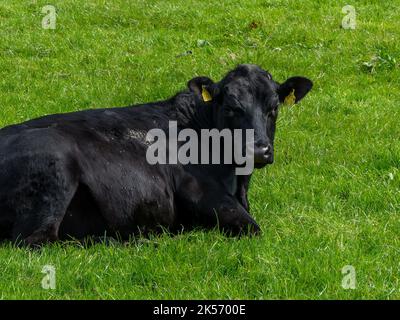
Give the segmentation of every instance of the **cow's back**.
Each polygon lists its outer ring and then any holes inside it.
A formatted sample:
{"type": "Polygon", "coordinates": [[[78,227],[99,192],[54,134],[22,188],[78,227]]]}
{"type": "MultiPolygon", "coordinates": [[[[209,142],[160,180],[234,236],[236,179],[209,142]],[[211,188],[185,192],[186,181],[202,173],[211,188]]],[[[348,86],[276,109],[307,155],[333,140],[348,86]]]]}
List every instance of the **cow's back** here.
{"type": "MultiPolygon", "coordinates": [[[[82,222],[82,215],[88,214],[86,206],[79,208],[74,200],[85,194],[84,198],[92,202],[90,206],[97,216],[107,225],[107,229],[117,230],[122,234],[129,234],[142,228],[153,229],[161,225],[166,227],[174,225],[176,221],[176,214],[174,206],[174,181],[170,166],[151,166],[146,160],[145,125],[154,126],[154,122],[147,124],[143,120],[147,116],[138,112],[138,120],[125,108],[120,109],[97,110],[45,117],[2,129],[0,135],[0,223],[13,220],[12,206],[19,206],[15,199],[16,191],[24,184],[30,183],[30,175],[33,171],[37,177],[44,176],[43,185],[35,183],[38,188],[46,188],[46,179],[63,174],[64,168],[60,169],[58,164],[63,163],[78,182],[75,196],[68,209],[66,218],[73,216],[82,222]],[[53,162],[57,164],[54,171],[45,170],[53,162]]],[[[75,231],[67,228],[60,228],[66,231],[75,231]]],[[[68,221],[64,224],[68,227],[68,221]]]]}

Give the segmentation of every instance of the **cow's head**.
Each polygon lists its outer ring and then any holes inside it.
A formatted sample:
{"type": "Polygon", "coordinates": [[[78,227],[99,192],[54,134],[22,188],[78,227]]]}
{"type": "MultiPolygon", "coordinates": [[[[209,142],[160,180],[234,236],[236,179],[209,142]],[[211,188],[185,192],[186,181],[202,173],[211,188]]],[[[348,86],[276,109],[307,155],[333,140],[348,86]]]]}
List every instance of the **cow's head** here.
{"type": "Polygon", "coordinates": [[[274,143],[275,129],[279,106],[285,102],[288,104],[293,104],[299,102],[310,90],[313,84],[309,79],[302,77],[294,77],[290,78],[281,84],[273,80],[271,74],[256,65],[239,65],[237,68],[230,72],[219,82],[215,83],[210,79],[206,77],[200,77],[192,79],[189,83],[189,88],[194,92],[202,99],[211,102],[215,108],[216,127],[219,129],[227,128],[232,129],[254,129],[255,147],[254,151],[255,167],[260,168],[272,163],[274,158],[274,143]]]}

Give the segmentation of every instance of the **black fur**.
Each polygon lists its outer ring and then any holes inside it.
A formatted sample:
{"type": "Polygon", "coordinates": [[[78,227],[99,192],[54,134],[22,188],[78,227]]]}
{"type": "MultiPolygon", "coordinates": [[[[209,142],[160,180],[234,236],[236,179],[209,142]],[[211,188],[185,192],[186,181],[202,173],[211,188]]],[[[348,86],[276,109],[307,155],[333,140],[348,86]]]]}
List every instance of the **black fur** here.
{"type": "Polygon", "coordinates": [[[125,239],[133,234],[152,232],[165,228],[172,231],[199,226],[211,228],[216,226],[232,234],[240,234],[244,232],[257,233],[261,230],[248,212],[247,194],[250,177],[236,177],[234,165],[151,165],[147,163],[145,155],[148,146],[144,140],[145,133],[152,128],[168,129],[168,120],[176,120],[180,129],[189,128],[196,130],[215,128],[251,128],[255,129],[256,151],[269,145],[269,155],[256,156],[256,167],[260,168],[273,161],[273,144],[278,105],[284,92],[296,85],[303,96],[311,89],[310,81],[304,78],[293,78],[288,86],[276,83],[267,72],[254,65],[242,65],[230,72],[219,84],[206,77],[194,78],[188,85],[189,89],[179,93],[168,100],[123,108],[91,110],[73,113],[52,115],[0,129],[0,239],[21,240],[24,244],[33,245],[70,237],[81,238],[89,235],[100,236],[107,234],[125,239]],[[201,87],[205,85],[213,98],[211,102],[203,102],[201,95],[201,87]]]}

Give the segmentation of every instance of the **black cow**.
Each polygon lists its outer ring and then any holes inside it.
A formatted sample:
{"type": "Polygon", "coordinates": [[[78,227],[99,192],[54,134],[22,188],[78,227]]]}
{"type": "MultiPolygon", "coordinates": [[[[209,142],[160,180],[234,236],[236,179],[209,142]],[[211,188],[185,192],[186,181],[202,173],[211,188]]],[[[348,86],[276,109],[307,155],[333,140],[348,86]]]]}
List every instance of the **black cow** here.
{"type": "Polygon", "coordinates": [[[235,176],[235,164],[203,165],[160,164],[150,165],[146,159],[146,151],[149,145],[145,138],[147,132],[155,127],[167,130],[170,119],[176,121],[179,129],[191,128],[197,131],[208,128],[255,129],[255,168],[261,168],[273,161],[273,143],[278,107],[289,95],[295,103],[303,98],[312,87],[312,82],[306,78],[298,77],[291,78],[281,85],[274,81],[269,73],[254,65],[240,65],[217,83],[206,77],[193,78],[188,84],[188,89],[164,101],[122,108],[90,110],[73,113],[52,115],[0,129],[0,239],[20,240],[23,244],[36,245],[61,239],[109,235],[125,239],[133,234],[153,232],[165,228],[172,231],[195,227],[218,228],[236,236],[244,232],[257,233],[261,230],[248,212],[247,193],[249,177],[235,176]],[[204,89],[209,97],[204,100],[204,89]]]}

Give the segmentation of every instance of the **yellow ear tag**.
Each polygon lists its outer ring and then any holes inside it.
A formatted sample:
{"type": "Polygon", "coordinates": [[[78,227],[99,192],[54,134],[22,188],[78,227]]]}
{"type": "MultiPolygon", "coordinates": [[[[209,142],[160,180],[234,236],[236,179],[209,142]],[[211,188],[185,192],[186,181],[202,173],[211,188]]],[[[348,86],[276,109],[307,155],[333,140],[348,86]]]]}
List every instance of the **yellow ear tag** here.
{"type": "Polygon", "coordinates": [[[202,97],[205,102],[213,101],[212,100],[212,99],[211,95],[205,87],[203,84],[202,89],[202,97]]]}
{"type": "Polygon", "coordinates": [[[285,97],[284,102],[285,105],[287,105],[291,106],[295,104],[296,98],[295,93],[294,95],[295,90],[293,89],[289,95],[285,97]]]}

